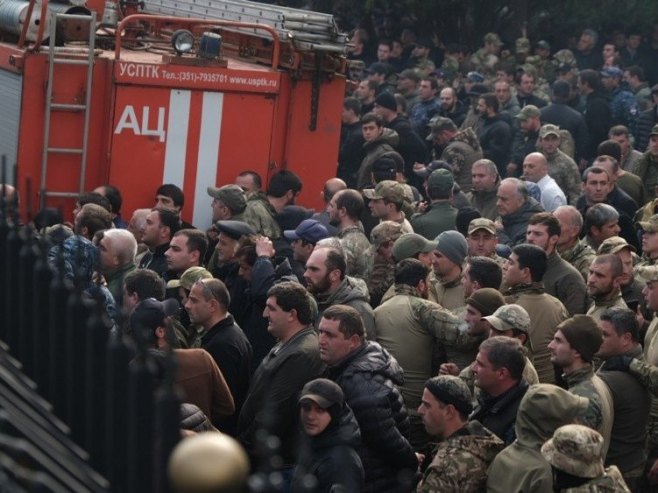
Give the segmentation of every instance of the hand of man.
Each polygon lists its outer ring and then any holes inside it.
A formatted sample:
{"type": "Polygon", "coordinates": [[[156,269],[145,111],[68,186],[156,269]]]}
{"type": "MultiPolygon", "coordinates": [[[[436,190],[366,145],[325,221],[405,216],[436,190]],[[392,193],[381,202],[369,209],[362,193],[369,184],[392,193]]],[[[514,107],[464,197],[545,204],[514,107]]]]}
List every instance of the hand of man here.
{"type": "Polygon", "coordinates": [[[449,375],[458,376],[460,372],[459,368],[456,364],[452,363],[442,363],[440,366],[439,371],[439,375],[449,375]]]}
{"type": "Polygon", "coordinates": [[[272,242],[268,237],[264,236],[259,236],[256,241],[256,253],[258,257],[265,256],[271,258],[275,256],[275,250],[273,246],[272,242]]]}

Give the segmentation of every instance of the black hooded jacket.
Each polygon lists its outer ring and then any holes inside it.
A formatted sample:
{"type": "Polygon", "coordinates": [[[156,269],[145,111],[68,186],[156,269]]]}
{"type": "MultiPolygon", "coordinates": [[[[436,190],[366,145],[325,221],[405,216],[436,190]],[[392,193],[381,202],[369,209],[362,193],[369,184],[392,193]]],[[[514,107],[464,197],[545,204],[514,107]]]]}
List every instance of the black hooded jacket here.
{"type": "Polygon", "coordinates": [[[319,493],[330,493],[335,488],[342,487],[341,491],[350,492],[359,492],[363,489],[364,475],[362,463],[355,449],[361,444],[361,437],[358,424],[349,406],[344,405],[322,433],[314,437],[306,436],[301,448],[302,452],[294,470],[292,482],[292,493],[313,491],[319,493]],[[309,475],[314,477],[316,482],[315,489],[311,490],[305,488],[309,475]]]}

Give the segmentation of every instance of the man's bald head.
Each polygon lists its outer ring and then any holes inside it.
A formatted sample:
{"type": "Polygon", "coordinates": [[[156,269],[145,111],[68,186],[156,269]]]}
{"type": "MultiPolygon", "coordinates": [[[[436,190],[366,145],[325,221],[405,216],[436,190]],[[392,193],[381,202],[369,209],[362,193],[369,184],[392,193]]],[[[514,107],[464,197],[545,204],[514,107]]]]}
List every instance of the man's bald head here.
{"type": "Polygon", "coordinates": [[[548,174],[548,164],[544,155],[538,152],[534,152],[527,155],[524,160],[523,165],[523,173],[526,180],[536,183],[538,182],[548,174]]]}
{"type": "Polygon", "coordinates": [[[347,185],[342,179],[338,178],[331,178],[325,182],[324,189],[323,193],[324,195],[325,202],[329,202],[334,195],[339,191],[347,189],[347,185]]]}

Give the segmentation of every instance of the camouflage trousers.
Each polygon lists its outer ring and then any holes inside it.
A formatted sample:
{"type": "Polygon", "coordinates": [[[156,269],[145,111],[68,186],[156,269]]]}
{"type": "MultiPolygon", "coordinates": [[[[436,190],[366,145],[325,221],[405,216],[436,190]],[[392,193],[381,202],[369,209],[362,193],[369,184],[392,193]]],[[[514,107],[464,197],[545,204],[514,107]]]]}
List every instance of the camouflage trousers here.
{"type": "Polygon", "coordinates": [[[647,425],[647,436],[645,448],[647,460],[641,480],[638,485],[637,490],[633,489],[629,483],[629,488],[632,491],[639,491],[643,493],[658,493],[658,485],[650,485],[647,476],[655,461],[658,460],[658,416],[650,415],[647,425]]]}

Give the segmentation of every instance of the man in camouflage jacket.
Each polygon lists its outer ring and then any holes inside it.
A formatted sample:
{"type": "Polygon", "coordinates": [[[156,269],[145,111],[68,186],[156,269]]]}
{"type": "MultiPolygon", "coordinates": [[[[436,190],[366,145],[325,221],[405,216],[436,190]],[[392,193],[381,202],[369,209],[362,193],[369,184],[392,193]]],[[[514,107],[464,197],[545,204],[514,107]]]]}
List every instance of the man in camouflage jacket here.
{"type": "Polygon", "coordinates": [[[504,443],[490,431],[477,421],[468,421],[467,415],[472,411],[471,396],[467,386],[459,377],[443,375],[430,379],[426,382],[421,403],[418,409],[427,431],[441,440],[436,450],[430,466],[425,471],[416,491],[420,493],[456,492],[463,493],[484,491],[486,483],[488,467],[493,459],[504,447],[504,443]]]}

